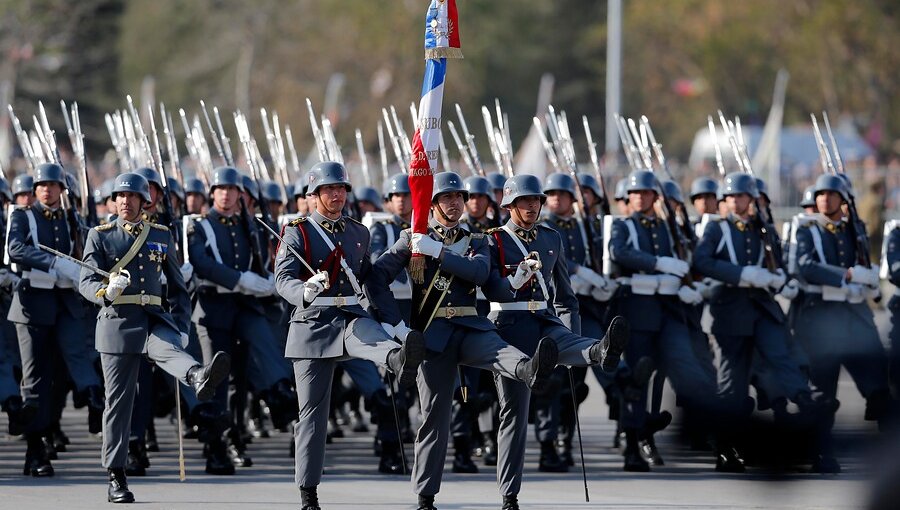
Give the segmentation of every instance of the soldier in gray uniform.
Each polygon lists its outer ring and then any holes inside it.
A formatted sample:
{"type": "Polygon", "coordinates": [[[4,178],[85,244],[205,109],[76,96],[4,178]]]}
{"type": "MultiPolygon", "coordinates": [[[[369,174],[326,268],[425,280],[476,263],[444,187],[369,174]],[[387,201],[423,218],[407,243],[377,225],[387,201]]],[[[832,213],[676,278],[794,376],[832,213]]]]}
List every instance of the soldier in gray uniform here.
{"type": "MultiPolygon", "coordinates": [[[[491,274],[483,289],[491,304],[490,319],[495,323],[502,338],[527,354],[534,354],[541,338],[548,337],[557,343],[560,364],[570,366],[591,366],[601,364],[606,371],[614,371],[628,342],[628,323],[621,317],[614,318],[602,340],[587,338],[573,332],[580,330],[577,299],[571,287],[564,248],[558,232],[540,223],[540,210],[546,198],[538,178],[531,175],[518,175],[508,179],[504,186],[501,206],[509,210],[510,220],[501,227],[491,230],[491,274]]],[[[500,490],[505,500],[504,509],[518,509],[517,496],[521,487],[521,476],[526,442],[530,389],[524,384],[495,375],[501,407],[500,416],[498,465],[508,467],[498,471],[500,490]]],[[[554,441],[556,432],[555,428],[538,428],[537,434],[542,450],[555,449],[554,441]]]]}
{"type": "MultiPolygon", "coordinates": [[[[265,369],[256,372],[264,379],[256,381],[257,388],[264,393],[268,403],[277,409],[290,401],[290,371],[284,364],[266,361],[280,359],[277,343],[266,320],[265,311],[259,298],[269,296],[274,292],[274,278],[265,268],[268,262],[265,238],[260,236],[255,222],[251,222],[243,215],[254,215],[250,208],[243,212],[240,197],[243,187],[242,176],[234,167],[220,167],[213,172],[210,187],[213,205],[206,215],[196,218],[188,229],[188,255],[198,280],[197,301],[193,314],[205,360],[217,351],[231,352],[240,341],[256,365],[265,369]]],[[[248,467],[253,463],[246,454],[243,441],[234,425],[242,417],[228,416],[225,421],[230,425],[227,437],[227,447],[217,433],[210,437],[207,473],[229,475],[234,473],[234,465],[248,467]]],[[[216,391],[216,401],[220,410],[235,410],[229,405],[228,385],[222,385],[216,391]]],[[[243,359],[235,371],[244,369],[249,360],[243,359]]]]}
{"type": "Polygon", "coordinates": [[[106,407],[103,419],[102,465],[109,471],[108,502],[131,503],[135,498],[128,488],[124,470],[137,378],[141,361],[145,355],[159,367],[193,389],[201,400],[210,399],[217,385],[227,376],[230,360],[226,353],[217,353],[208,365],[202,366],[182,349],[187,344],[190,316],[189,298],[174,251],[175,242],[168,228],[141,220],[142,205],[150,200],[148,182],[138,174],[128,173],[118,176],[113,192],[119,216],[115,221],[90,230],[83,259],[88,266],[111,273],[109,278],[85,267],[80,270],[79,290],[85,298],[101,306],[96,332],[96,349],[100,352],[106,387],[106,407]],[[168,294],[162,297],[162,274],[167,278],[168,294]]]}
{"type": "Polygon", "coordinates": [[[392,339],[391,335],[364,310],[359,301],[363,296],[360,282],[370,276],[369,233],[364,226],[342,214],[351,187],[344,166],[335,162],[322,162],[313,167],[309,174],[308,193],[317,196],[316,209],[310,216],[293,221],[284,228],[282,244],[277,251],[275,269],[277,291],[292,307],[287,344],[285,355],[293,364],[299,407],[299,419],[295,426],[295,481],[301,493],[302,510],[319,510],[317,487],[320,482],[324,463],[327,418],[334,369],[337,361],[345,357],[364,358],[391,369],[397,376],[402,387],[411,385],[425,353],[424,341],[420,332],[412,331],[401,322],[390,326],[402,345],[392,339]],[[312,275],[306,265],[316,269],[312,275]]]}
{"type": "MultiPolygon", "coordinates": [[[[815,199],[819,215],[815,220],[800,225],[796,234],[798,273],[805,285],[803,300],[797,311],[795,333],[799,343],[809,357],[811,381],[829,398],[836,398],[839,373],[842,366],[848,371],[866,402],[865,419],[878,421],[883,425],[893,404],[888,387],[887,357],[874,322],[873,313],[865,300],[879,294],[879,277],[876,269],[863,265],[854,232],[860,236],[862,225],[853,225],[843,216],[842,205],[849,200],[849,192],[840,176],[825,174],[816,180],[815,199]]],[[[840,465],[834,456],[828,437],[822,437],[820,454],[813,464],[814,471],[832,473],[840,471],[840,465]]],[[[831,412],[823,424],[824,432],[829,432],[835,418],[831,412]]]]}
{"type": "MultiPolygon", "coordinates": [[[[439,492],[449,434],[453,397],[456,387],[456,371],[459,364],[490,370],[497,376],[525,384],[530,388],[553,372],[557,356],[556,344],[550,339],[542,340],[533,359],[503,341],[490,321],[478,315],[475,305],[475,286],[486,282],[490,272],[489,243],[484,234],[470,233],[459,225],[467,195],[460,175],[446,171],[435,175],[429,233],[425,235],[403,230],[396,244],[377,260],[366,286],[379,319],[390,329],[390,324],[403,323],[397,303],[391,299],[388,286],[393,277],[405,269],[414,251],[426,255],[425,285],[416,286],[417,317],[426,322],[424,329],[427,356],[421,367],[418,382],[423,421],[417,435],[412,479],[414,492],[419,496],[419,510],[434,510],[434,496],[439,492]]],[[[521,466],[501,466],[500,471],[521,469],[521,466]]]]}
{"type": "Polygon", "coordinates": [[[11,216],[8,243],[9,258],[22,272],[22,278],[16,288],[7,318],[16,325],[23,370],[21,389],[25,405],[37,407],[36,416],[26,428],[27,450],[24,474],[35,476],[53,476],[53,471],[40,437],[47,434],[59,402],[54,402],[53,385],[66,382],[60,375],[67,368],[78,392],[86,395],[90,406],[89,428],[92,433],[99,432],[103,403],[99,377],[91,363],[91,353],[83,338],[85,305],[75,290],[81,270],[74,262],[56,258],[37,246],[43,244],[64,253],[74,253],[74,239],[80,243],[81,231],[71,233],[66,211],[61,206],[61,197],[65,190],[65,174],[59,165],[46,163],[38,166],[35,172],[34,185],[37,200],[32,206],[14,209],[11,216]],[[57,351],[65,362],[65,367],[56,366],[57,351]]]}

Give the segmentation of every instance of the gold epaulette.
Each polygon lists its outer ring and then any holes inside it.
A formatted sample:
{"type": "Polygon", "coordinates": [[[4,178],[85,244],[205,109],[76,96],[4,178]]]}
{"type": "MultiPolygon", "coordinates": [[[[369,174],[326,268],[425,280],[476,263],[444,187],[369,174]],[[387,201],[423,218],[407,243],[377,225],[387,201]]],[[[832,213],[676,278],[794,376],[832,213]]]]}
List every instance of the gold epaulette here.
{"type": "Polygon", "coordinates": [[[470,233],[470,237],[473,239],[478,240],[484,239],[486,235],[485,233],[470,233]]]}
{"type": "Polygon", "coordinates": [[[484,232],[484,234],[488,235],[492,235],[496,232],[500,231],[501,229],[501,227],[493,227],[484,232]]]}
{"type": "Polygon", "coordinates": [[[116,227],[116,222],[107,222],[109,223],[102,224],[94,227],[95,230],[100,231],[105,231],[110,230],[116,227]]]}
{"type": "Polygon", "coordinates": [[[150,222],[146,222],[152,228],[153,228],[164,231],[169,231],[169,227],[155,223],[150,222]]]}
{"type": "Polygon", "coordinates": [[[289,222],[289,225],[294,226],[296,226],[303,222],[307,221],[307,217],[303,216],[301,216],[289,222]]]}

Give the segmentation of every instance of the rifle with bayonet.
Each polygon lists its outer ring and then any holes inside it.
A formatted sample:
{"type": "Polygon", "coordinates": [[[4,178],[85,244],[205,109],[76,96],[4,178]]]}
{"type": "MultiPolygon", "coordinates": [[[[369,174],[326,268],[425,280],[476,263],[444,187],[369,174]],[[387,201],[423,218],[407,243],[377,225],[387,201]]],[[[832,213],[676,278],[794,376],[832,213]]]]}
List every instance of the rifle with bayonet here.
{"type": "MultiPolygon", "coordinates": [[[[847,189],[848,225],[851,235],[854,239],[857,264],[868,268],[872,267],[868,240],[864,223],[860,219],[852,190],[847,189]]],[[[815,116],[811,114],[815,136],[821,159],[823,163],[823,170],[835,175],[844,173],[843,161],[840,156],[839,151],[828,120],[827,113],[823,112],[823,117],[831,144],[831,148],[834,152],[834,160],[823,138],[815,116]],[[837,170],[834,166],[837,161],[837,170]]]]}
{"type": "MultiPolygon", "coordinates": [[[[258,178],[259,170],[257,166],[257,159],[258,149],[255,142],[250,133],[246,118],[239,111],[234,113],[235,124],[241,146],[250,171],[250,177],[256,183],[257,193],[255,199],[262,215],[262,219],[268,224],[273,225],[267,201],[262,194],[262,189],[258,178]]],[[[241,197],[240,199],[242,224],[250,241],[254,257],[252,269],[264,278],[268,278],[269,251],[263,249],[269,243],[263,243],[258,230],[253,223],[254,213],[241,197]]]]}
{"type": "MultiPolygon", "coordinates": [[[[777,238],[774,232],[770,230],[771,217],[765,217],[767,210],[761,206],[758,194],[753,198],[756,214],[751,215],[751,220],[759,233],[764,252],[764,260],[766,267],[770,272],[774,273],[781,268],[780,256],[776,255],[777,238]]],[[[735,132],[734,123],[726,120],[720,109],[718,113],[722,127],[726,134],[738,165],[741,171],[755,177],[750,162],[746,147],[738,138],[735,132]]]]}

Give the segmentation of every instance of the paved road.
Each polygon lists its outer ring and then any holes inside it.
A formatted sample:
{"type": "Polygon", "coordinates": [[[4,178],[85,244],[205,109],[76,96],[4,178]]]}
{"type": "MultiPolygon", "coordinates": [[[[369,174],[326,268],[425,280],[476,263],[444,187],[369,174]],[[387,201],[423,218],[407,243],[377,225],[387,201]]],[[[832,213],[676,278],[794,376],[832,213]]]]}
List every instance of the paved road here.
{"type": "MultiPolygon", "coordinates": [[[[847,375],[842,378],[839,398],[842,402],[835,430],[844,473],[838,476],[822,476],[792,471],[774,478],[753,467],[746,475],[720,475],[714,472],[711,454],[691,451],[675,441],[677,425],[659,435],[658,444],[668,464],[646,474],[628,474],[621,472],[621,457],[610,445],[615,425],[607,420],[603,398],[593,379],[582,422],[591,501],[585,502],[580,469],[564,475],[537,473],[537,444],[530,443],[525,484],[521,498],[523,509],[561,509],[614,508],[628,509],[735,508],[849,508],[865,506],[873,471],[883,466],[873,454],[887,448],[877,440],[874,425],[862,421],[864,403],[847,375]]],[[[249,448],[256,465],[230,477],[205,476],[198,442],[186,442],[187,482],[178,482],[175,428],[163,420],[156,420],[162,451],[152,455],[149,476],[129,480],[142,509],[278,509],[299,508],[299,495],[293,484],[293,463],[287,455],[290,438],[286,433],[255,441],[249,448]]],[[[34,510],[53,509],[92,509],[105,507],[105,473],[99,465],[99,441],[86,435],[86,413],[69,409],[64,416],[64,427],[74,442],[55,464],[57,476],[50,479],[34,479],[21,476],[25,443],[0,438],[0,509],[34,510]]],[[[325,476],[319,492],[322,503],[330,510],[416,508],[407,477],[377,475],[370,435],[350,435],[329,446],[325,476]]],[[[500,508],[493,470],[484,469],[478,475],[453,475],[448,468],[442,491],[437,500],[440,510],[500,508]]],[[[886,315],[878,314],[879,327],[886,332],[886,315]]],[[[5,415],[0,418],[0,430],[6,430],[5,415]]]]}
{"type": "MultiPolygon", "coordinates": [[[[859,506],[866,499],[869,462],[864,452],[872,448],[873,427],[861,421],[862,403],[846,378],[841,393],[856,398],[844,398],[837,428],[845,473],[837,477],[788,472],[777,480],[753,470],[747,475],[716,475],[710,454],[688,450],[674,441],[675,428],[660,435],[660,446],[668,465],[647,474],[626,474],[621,471],[621,457],[609,446],[614,427],[605,417],[602,398],[596,387],[592,389],[583,426],[591,502],[585,504],[580,472],[550,476],[536,472],[537,444],[530,444],[525,485],[521,499],[526,509],[641,508],[845,508],[859,506]]],[[[267,439],[257,439],[250,447],[256,465],[230,477],[205,476],[198,443],[186,443],[188,480],[182,483],[178,481],[175,428],[162,420],[156,420],[163,452],[151,455],[152,466],[146,478],[131,478],[132,489],[144,509],[169,509],[298,508],[298,494],[293,484],[292,460],[287,457],[289,436],[278,433],[267,439]]],[[[24,445],[21,441],[0,440],[0,508],[32,510],[53,509],[93,509],[105,504],[105,474],[99,465],[99,441],[86,435],[85,412],[68,411],[63,424],[74,442],[55,464],[57,476],[50,479],[32,479],[21,476],[24,445]]],[[[319,496],[327,509],[414,509],[414,498],[406,477],[377,475],[369,435],[350,435],[329,446],[326,475],[319,496]]],[[[444,509],[499,509],[493,470],[484,469],[478,475],[453,475],[448,469],[438,507],[444,509]]]]}

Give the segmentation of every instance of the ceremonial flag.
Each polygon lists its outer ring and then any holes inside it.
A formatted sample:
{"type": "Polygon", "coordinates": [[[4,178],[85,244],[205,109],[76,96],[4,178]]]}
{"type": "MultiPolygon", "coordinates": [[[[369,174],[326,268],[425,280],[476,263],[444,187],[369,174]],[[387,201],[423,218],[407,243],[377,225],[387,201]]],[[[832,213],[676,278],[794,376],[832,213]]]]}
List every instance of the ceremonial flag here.
{"type": "MultiPolygon", "coordinates": [[[[458,17],[455,0],[432,0],[428,9],[425,22],[425,56],[426,64],[421,98],[418,110],[418,121],[412,143],[412,156],[409,169],[409,183],[413,208],[412,217],[412,232],[423,234],[427,232],[433,185],[433,175],[438,162],[441,127],[441,111],[447,58],[462,58],[460,47],[458,24],[458,17]]],[[[422,255],[414,252],[409,267],[410,275],[414,283],[422,284],[424,280],[424,260],[422,255]]]]}

